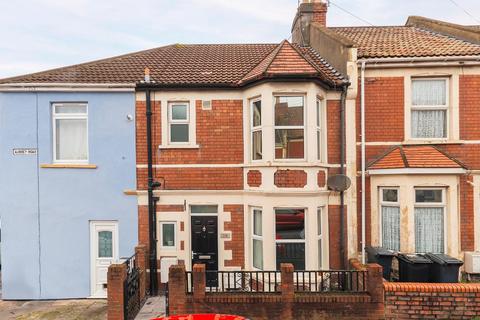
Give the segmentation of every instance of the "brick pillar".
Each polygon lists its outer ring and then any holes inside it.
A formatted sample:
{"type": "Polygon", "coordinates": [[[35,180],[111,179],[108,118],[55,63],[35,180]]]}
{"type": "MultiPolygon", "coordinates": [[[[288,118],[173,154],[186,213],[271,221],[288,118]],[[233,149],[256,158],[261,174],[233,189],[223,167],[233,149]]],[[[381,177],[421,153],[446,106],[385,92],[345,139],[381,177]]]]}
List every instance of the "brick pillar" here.
{"type": "Polygon", "coordinates": [[[281,273],[281,290],[282,298],[283,302],[288,303],[293,303],[294,301],[294,287],[293,276],[294,268],[292,264],[286,263],[282,263],[280,267],[281,273]]]}
{"type": "Polygon", "coordinates": [[[376,264],[367,264],[367,291],[371,297],[371,301],[375,303],[384,303],[384,298],[383,275],[383,269],[380,265],[376,264]]]}
{"type": "Polygon", "coordinates": [[[192,271],[193,291],[194,301],[197,302],[203,302],[205,298],[206,284],[206,268],[204,264],[195,264],[192,271]]]}
{"type": "Polygon", "coordinates": [[[147,248],[146,245],[139,245],[135,248],[137,267],[139,268],[140,274],[140,301],[143,301],[146,295],[147,277],[147,273],[146,271],[148,264],[147,248]]]}
{"type": "Polygon", "coordinates": [[[113,264],[108,267],[107,284],[107,320],[124,320],[124,284],[126,277],[126,272],[127,272],[125,264],[113,264]]]}
{"type": "Polygon", "coordinates": [[[186,313],[186,305],[187,301],[186,290],[185,292],[186,287],[185,266],[183,265],[176,265],[170,267],[169,272],[169,310],[171,315],[175,315],[182,314],[186,313]]]}

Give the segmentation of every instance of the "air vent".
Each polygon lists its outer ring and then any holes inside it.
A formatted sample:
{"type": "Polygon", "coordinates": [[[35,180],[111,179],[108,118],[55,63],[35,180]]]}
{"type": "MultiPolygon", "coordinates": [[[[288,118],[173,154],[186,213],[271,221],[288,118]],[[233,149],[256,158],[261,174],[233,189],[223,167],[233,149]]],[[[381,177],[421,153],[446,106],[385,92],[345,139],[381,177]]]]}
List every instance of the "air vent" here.
{"type": "Polygon", "coordinates": [[[211,100],[203,100],[202,103],[202,110],[210,110],[212,109],[211,100]]]}

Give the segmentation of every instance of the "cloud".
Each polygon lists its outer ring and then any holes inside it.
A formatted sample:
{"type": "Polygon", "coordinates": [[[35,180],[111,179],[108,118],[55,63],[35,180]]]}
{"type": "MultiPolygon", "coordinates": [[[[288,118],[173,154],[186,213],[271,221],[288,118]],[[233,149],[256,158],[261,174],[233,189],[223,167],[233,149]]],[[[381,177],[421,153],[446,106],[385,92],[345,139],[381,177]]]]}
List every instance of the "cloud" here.
{"type": "MultiPolygon", "coordinates": [[[[234,43],[257,42],[278,42],[290,36],[291,23],[295,14],[298,0],[100,0],[38,0],[8,1],[0,1],[0,78],[27,72],[41,71],[41,69],[78,63],[172,43],[234,43]]],[[[474,24],[474,20],[449,1],[427,0],[331,0],[336,4],[377,25],[403,25],[409,15],[422,15],[459,23],[474,24]]],[[[331,5],[329,9],[328,21],[329,25],[364,25],[365,23],[331,5]]],[[[480,0],[461,0],[461,5],[469,11],[478,15],[480,11],[480,0]]]]}

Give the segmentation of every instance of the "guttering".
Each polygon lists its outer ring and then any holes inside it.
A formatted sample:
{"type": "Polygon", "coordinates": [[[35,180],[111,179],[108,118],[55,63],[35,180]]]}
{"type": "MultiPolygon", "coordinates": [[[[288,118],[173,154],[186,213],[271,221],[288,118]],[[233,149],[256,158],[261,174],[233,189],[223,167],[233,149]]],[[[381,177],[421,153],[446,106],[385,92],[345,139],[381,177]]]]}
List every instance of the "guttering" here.
{"type": "Polygon", "coordinates": [[[362,233],[361,240],[361,244],[362,264],[366,264],[365,251],[365,244],[366,238],[365,234],[366,230],[366,217],[365,219],[366,211],[366,207],[365,203],[366,199],[366,183],[365,179],[366,161],[366,152],[365,147],[366,143],[365,130],[365,75],[366,61],[362,61],[361,66],[361,227],[362,233]]]}
{"type": "Polygon", "coordinates": [[[105,91],[130,92],[134,92],[136,85],[133,83],[5,83],[0,85],[0,92],[14,92],[31,91],[35,92],[42,91],[105,91]]]}
{"type": "MultiPolygon", "coordinates": [[[[144,86],[142,91],[145,91],[146,99],[146,135],[147,140],[148,180],[147,184],[148,188],[148,211],[149,233],[149,258],[150,280],[150,294],[154,296],[157,295],[158,290],[157,281],[157,254],[156,250],[157,246],[156,231],[156,202],[158,199],[154,197],[154,190],[156,186],[153,175],[153,163],[152,132],[152,119],[151,92],[149,86],[144,86]]],[[[145,80],[147,83],[147,69],[145,72],[145,80]]]]}
{"type": "MultiPolygon", "coordinates": [[[[347,94],[348,88],[351,83],[345,83],[342,87],[341,99],[340,108],[340,136],[341,140],[340,149],[340,168],[341,174],[345,174],[345,147],[346,143],[345,122],[345,110],[347,94]]],[[[344,191],[340,191],[340,255],[341,259],[340,263],[342,269],[345,269],[346,262],[345,255],[345,250],[344,223],[345,225],[344,216],[345,211],[344,196],[344,191]]]]}
{"type": "Polygon", "coordinates": [[[466,65],[480,65],[480,55],[471,55],[467,56],[445,56],[423,57],[401,57],[379,58],[366,58],[358,59],[357,63],[361,66],[363,62],[368,63],[368,68],[378,68],[419,67],[451,66],[466,65]]]}

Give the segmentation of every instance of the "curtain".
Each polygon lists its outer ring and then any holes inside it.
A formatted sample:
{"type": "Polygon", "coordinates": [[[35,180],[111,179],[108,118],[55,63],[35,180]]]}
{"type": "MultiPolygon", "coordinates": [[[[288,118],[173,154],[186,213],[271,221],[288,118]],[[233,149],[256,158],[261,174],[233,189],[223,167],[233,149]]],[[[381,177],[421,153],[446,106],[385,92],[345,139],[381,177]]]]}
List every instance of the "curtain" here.
{"type": "Polygon", "coordinates": [[[416,252],[423,253],[444,253],[444,209],[435,207],[417,207],[415,210],[415,240],[416,252]]]}
{"type": "Polygon", "coordinates": [[[411,120],[412,128],[412,138],[446,138],[446,110],[412,110],[412,116],[411,120]]]}
{"type": "Polygon", "coordinates": [[[88,149],[87,142],[87,121],[84,119],[56,119],[56,156],[57,160],[87,160],[87,153],[88,149]]]}
{"type": "Polygon", "coordinates": [[[396,251],[400,251],[400,208],[392,206],[382,206],[382,245],[384,248],[396,251]]]}
{"type": "Polygon", "coordinates": [[[443,80],[413,80],[412,85],[412,102],[414,106],[437,106],[446,105],[446,80],[443,80]]]}

